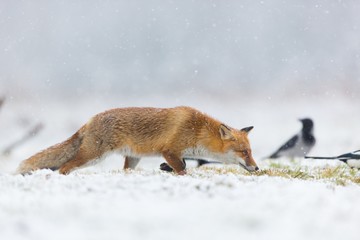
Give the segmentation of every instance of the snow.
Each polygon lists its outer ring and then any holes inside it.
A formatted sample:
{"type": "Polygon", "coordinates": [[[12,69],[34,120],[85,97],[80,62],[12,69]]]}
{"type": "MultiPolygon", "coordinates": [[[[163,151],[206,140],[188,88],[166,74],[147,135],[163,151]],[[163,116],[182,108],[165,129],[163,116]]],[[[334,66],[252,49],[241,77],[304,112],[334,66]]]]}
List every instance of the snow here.
{"type": "Polygon", "coordinates": [[[29,176],[0,175],[0,227],[0,239],[120,239],[205,239],[245,238],[251,239],[358,239],[359,234],[360,210],[357,203],[360,196],[360,186],[352,185],[341,187],[326,183],[284,179],[275,177],[258,177],[229,174],[221,175],[202,170],[192,170],[188,176],[177,176],[157,170],[147,170],[127,172],[121,171],[99,172],[85,171],[63,176],[44,169],[29,176]]]}

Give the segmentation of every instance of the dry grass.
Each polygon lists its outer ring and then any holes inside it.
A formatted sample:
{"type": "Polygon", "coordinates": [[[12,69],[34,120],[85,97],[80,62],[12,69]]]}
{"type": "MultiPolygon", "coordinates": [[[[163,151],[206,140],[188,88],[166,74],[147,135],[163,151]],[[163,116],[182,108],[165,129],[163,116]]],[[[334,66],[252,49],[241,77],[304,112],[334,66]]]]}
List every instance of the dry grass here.
{"type": "MultiPolygon", "coordinates": [[[[215,175],[232,175],[242,177],[259,177],[263,176],[270,177],[278,177],[286,179],[298,179],[306,181],[317,181],[334,184],[340,186],[345,186],[351,184],[355,184],[360,186],[360,169],[350,169],[347,165],[329,166],[305,166],[301,165],[301,162],[291,162],[288,161],[283,163],[274,163],[272,162],[264,166],[262,170],[255,172],[248,172],[241,168],[233,165],[205,165],[199,168],[188,168],[188,176],[196,178],[211,178],[215,175]]],[[[166,174],[168,173],[156,169],[149,171],[138,168],[135,170],[125,170],[120,169],[111,171],[110,174],[130,174],[141,172],[142,175],[149,175],[147,176],[162,174],[166,174]]],[[[90,174],[94,174],[92,171],[90,174]]]]}
{"type": "Polygon", "coordinates": [[[239,168],[235,167],[217,167],[205,166],[201,169],[212,172],[215,174],[229,174],[249,176],[259,176],[280,177],[288,179],[292,179],[311,180],[328,182],[336,184],[336,185],[345,186],[351,183],[360,185],[360,170],[350,168],[346,166],[342,166],[323,168],[315,167],[311,168],[303,167],[293,167],[286,165],[277,164],[273,165],[272,163],[269,167],[253,173],[247,172],[239,168]]]}

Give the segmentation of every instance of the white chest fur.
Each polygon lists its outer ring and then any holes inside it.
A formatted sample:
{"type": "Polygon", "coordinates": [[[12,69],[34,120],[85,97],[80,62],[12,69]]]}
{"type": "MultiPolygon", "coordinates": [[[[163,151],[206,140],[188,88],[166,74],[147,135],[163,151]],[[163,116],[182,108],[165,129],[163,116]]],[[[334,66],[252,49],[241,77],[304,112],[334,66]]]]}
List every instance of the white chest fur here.
{"type": "Polygon", "coordinates": [[[222,162],[228,164],[239,164],[239,162],[245,165],[245,161],[241,158],[237,156],[236,155],[233,151],[225,152],[227,153],[215,152],[209,151],[206,147],[202,146],[197,146],[199,147],[185,149],[182,153],[182,157],[185,158],[208,158],[222,162]]]}

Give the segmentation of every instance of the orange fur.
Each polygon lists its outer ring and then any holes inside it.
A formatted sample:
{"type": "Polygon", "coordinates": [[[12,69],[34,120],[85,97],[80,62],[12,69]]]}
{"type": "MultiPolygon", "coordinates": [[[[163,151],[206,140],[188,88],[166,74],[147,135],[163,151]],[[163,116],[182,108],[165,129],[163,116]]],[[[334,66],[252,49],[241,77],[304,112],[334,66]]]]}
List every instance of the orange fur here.
{"type": "Polygon", "coordinates": [[[43,151],[22,162],[17,171],[22,174],[41,168],[59,169],[60,173],[67,174],[76,168],[81,166],[110,152],[117,151],[124,155],[126,159],[124,168],[134,168],[141,157],[154,155],[163,156],[176,173],[181,174],[185,173],[185,166],[182,159],[189,155],[196,157],[213,157],[220,161],[239,164],[251,172],[258,169],[251,154],[251,150],[247,135],[250,130],[237,130],[229,127],[203,113],[189,107],[177,107],[175,108],[121,108],[109,110],[96,115],[76,133],[66,141],[43,151]]]}

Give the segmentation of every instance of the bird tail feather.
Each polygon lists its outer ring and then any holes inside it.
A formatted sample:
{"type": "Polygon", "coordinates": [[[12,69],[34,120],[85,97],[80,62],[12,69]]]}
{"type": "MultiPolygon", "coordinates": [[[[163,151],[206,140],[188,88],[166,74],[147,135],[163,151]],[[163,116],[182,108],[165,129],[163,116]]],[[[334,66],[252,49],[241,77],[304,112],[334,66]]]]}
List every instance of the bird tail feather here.
{"type": "Polygon", "coordinates": [[[325,157],[311,156],[305,156],[305,159],[317,159],[321,160],[330,159],[337,159],[337,157],[325,157]]]}

